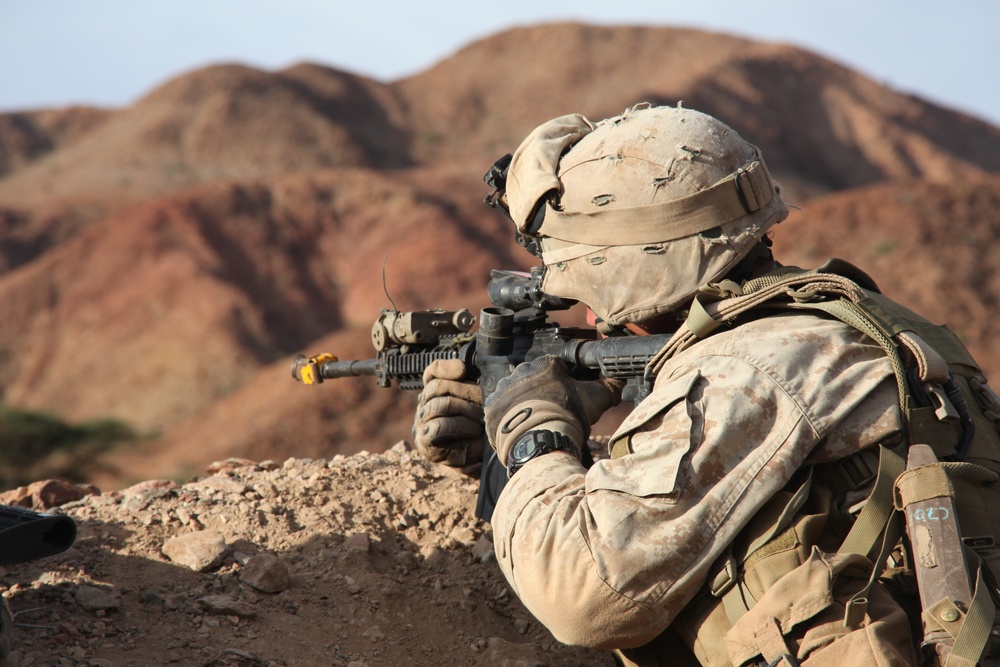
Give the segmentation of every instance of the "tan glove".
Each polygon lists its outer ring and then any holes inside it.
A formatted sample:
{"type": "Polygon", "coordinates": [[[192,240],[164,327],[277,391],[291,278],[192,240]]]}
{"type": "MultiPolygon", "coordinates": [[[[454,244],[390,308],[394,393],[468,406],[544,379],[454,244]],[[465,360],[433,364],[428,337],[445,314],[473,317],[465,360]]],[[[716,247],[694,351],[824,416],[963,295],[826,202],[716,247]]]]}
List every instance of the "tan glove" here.
{"type": "Polygon", "coordinates": [[[478,384],[465,380],[465,364],[459,359],[434,360],[423,373],[424,389],[419,396],[412,434],[417,451],[430,460],[455,467],[462,467],[481,461],[484,448],[482,394],[478,384]]]}
{"type": "Polygon", "coordinates": [[[506,467],[509,452],[514,443],[529,430],[544,429],[559,432],[567,436],[578,446],[577,456],[590,434],[590,428],[608,408],[619,403],[621,399],[621,384],[614,381],[579,381],[571,377],[565,362],[554,356],[545,356],[517,366],[511,375],[501,380],[485,404],[485,424],[490,443],[496,451],[499,461],[506,467]]]}

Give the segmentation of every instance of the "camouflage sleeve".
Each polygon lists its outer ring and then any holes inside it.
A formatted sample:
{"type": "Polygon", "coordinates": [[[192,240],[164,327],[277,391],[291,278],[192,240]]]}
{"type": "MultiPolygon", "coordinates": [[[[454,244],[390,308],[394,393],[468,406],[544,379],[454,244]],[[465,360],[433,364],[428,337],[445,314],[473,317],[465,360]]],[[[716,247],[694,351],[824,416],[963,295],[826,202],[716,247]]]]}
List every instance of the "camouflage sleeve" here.
{"type": "Polygon", "coordinates": [[[790,479],[816,445],[892,374],[880,350],[842,332],[833,357],[817,348],[820,344],[792,340],[785,360],[753,335],[742,347],[733,340],[716,340],[708,354],[689,354],[665,377],[661,376],[652,395],[636,408],[613,438],[628,440],[630,453],[622,458],[600,461],[587,471],[569,455],[553,454],[531,461],[512,479],[500,499],[492,522],[499,566],[523,602],[561,642],[603,648],[627,648],[645,644],[663,631],[703,584],[714,561],[759,508],[790,479]]]}

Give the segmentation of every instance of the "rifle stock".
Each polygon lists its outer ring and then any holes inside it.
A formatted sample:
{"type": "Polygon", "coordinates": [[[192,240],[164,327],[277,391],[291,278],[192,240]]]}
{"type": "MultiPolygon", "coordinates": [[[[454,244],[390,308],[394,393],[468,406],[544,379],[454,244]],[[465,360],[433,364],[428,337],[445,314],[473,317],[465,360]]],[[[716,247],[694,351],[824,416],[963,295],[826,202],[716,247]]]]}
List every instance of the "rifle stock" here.
{"type": "Polygon", "coordinates": [[[43,514],[19,507],[0,505],[0,565],[11,565],[30,561],[60,553],[72,545],[76,536],[76,524],[70,517],[63,515],[43,514]]]}

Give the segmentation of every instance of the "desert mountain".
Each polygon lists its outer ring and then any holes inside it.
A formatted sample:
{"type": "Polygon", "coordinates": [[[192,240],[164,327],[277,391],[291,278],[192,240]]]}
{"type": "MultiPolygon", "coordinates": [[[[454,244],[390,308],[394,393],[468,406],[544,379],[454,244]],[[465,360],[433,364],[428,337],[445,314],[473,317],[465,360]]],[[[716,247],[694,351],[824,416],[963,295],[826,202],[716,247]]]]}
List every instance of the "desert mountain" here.
{"type": "Polygon", "coordinates": [[[0,158],[0,175],[5,175],[16,170],[45,155],[72,143],[76,138],[90,134],[97,126],[109,117],[114,115],[114,111],[84,107],[71,107],[62,109],[47,109],[17,113],[0,114],[0,145],[4,146],[0,158]]]}
{"type": "Polygon", "coordinates": [[[763,147],[770,167],[793,199],[904,177],[923,177],[941,180],[1000,170],[1000,130],[978,120],[896,92],[834,62],[797,48],[690,30],[557,24],[511,30],[475,43],[419,75],[385,84],[323,66],[303,64],[272,73],[237,65],[221,65],[190,72],[160,86],[128,108],[113,111],[78,109],[0,115],[0,154],[9,156],[0,166],[0,220],[21,233],[15,235],[24,256],[33,240],[44,249],[49,227],[72,228],[127,203],[221,179],[266,179],[333,166],[361,166],[382,169],[420,168],[431,164],[459,164],[480,173],[496,158],[513,149],[539,121],[573,112],[604,119],[639,101],[685,105],[718,115],[763,147]]]}
{"type": "Polygon", "coordinates": [[[145,430],[159,430],[178,424],[251,380],[263,366],[342,325],[370,324],[381,305],[389,306],[381,284],[381,264],[386,261],[386,290],[401,303],[424,308],[473,291],[504,254],[484,250],[482,236],[441,204],[375,172],[344,171],[285,177],[266,184],[214,183],[151,201],[93,223],[73,239],[0,279],[0,337],[8,354],[2,374],[5,401],[38,410],[57,406],[64,416],[76,420],[100,413],[132,422],[145,430]],[[427,285],[426,276],[448,277],[427,285]]]}
{"type": "Polygon", "coordinates": [[[763,148],[770,169],[793,199],[904,177],[924,177],[942,181],[982,171],[1000,171],[1000,130],[978,120],[899,93],[834,62],[793,46],[759,43],[723,35],[691,30],[585,26],[565,24],[539,26],[502,33],[473,44],[426,72],[394,84],[407,102],[412,124],[428,139],[415,145],[416,156],[423,160],[500,155],[513,149],[541,120],[577,112],[594,119],[613,116],[635,101],[683,105],[718,116],[763,148]],[[429,96],[426,90],[449,92],[429,96]],[[458,133],[463,141],[450,140],[458,133]]]}
{"type": "MultiPolygon", "coordinates": [[[[789,200],[803,208],[776,229],[775,242],[784,261],[809,267],[836,255],[863,265],[890,294],[958,330],[996,378],[997,239],[1000,234],[1000,128],[885,87],[856,72],[800,48],[690,30],[557,24],[511,30],[476,42],[419,75],[385,83],[310,63],[270,73],[238,65],[216,65],[169,80],[129,107],[111,110],[77,108],[0,114],[0,393],[4,404],[51,411],[73,420],[113,416],[159,437],[131,458],[144,464],[142,476],[182,474],[225,456],[252,454],[257,459],[382,449],[407,436],[413,398],[375,388],[370,379],[305,388],[290,380],[288,366],[292,353],[332,350],[342,357],[369,356],[368,327],[390,298],[400,309],[482,307],[490,268],[524,268],[531,258],[515,246],[505,221],[482,205],[484,170],[541,122],[572,111],[602,119],[641,101],[684,105],[718,115],[760,146],[789,200]]],[[[128,455],[119,455],[113,473],[128,479],[128,455]]]]}

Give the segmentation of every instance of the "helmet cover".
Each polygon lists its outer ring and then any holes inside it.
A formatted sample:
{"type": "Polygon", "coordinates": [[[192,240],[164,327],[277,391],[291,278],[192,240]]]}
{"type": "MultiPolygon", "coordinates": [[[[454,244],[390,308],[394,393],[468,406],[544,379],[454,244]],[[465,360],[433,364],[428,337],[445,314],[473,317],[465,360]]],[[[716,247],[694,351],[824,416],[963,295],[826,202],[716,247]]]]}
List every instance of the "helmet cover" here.
{"type": "Polygon", "coordinates": [[[787,217],[787,208],[757,149],[722,122],[706,114],[685,108],[638,106],[596,124],[579,115],[562,116],[537,128],[514,153],[507,180],[507,203],[518,231],[538,239],[545,269],[542,289],[548,294],[582,301],[609,324],[639,323],[684,306],[701,286],[721,279],[755,246],[770,227],[787,217]]]}

